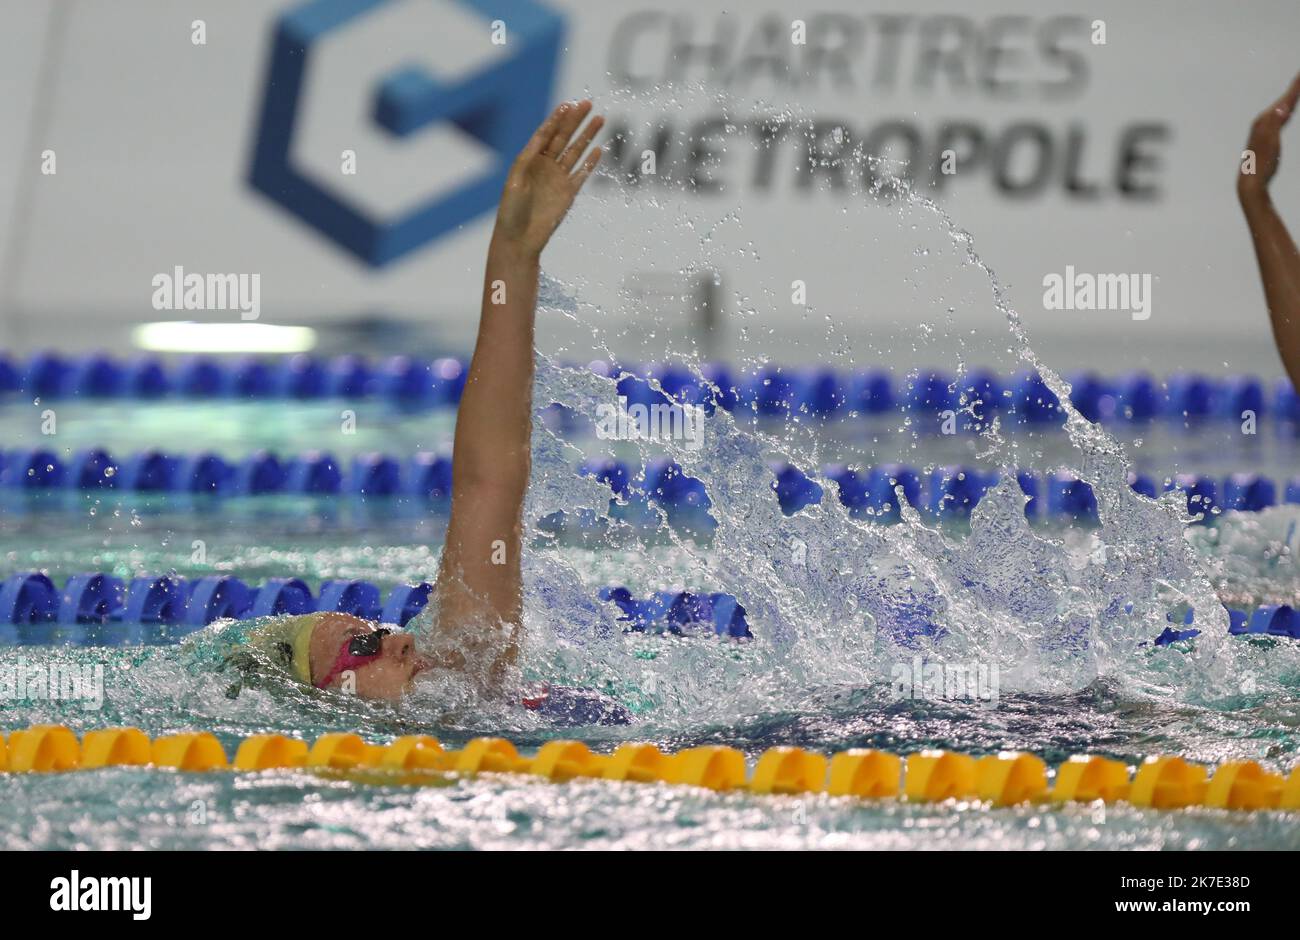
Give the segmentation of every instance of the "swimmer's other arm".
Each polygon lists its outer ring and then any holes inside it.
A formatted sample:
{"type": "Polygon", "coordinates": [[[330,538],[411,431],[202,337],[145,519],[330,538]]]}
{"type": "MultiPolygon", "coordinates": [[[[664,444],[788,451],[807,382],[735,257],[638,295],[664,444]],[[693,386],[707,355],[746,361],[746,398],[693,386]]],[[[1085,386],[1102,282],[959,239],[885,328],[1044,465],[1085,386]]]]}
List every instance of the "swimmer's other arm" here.
{"type": "Polygon", "coordinates": [[[458,411],[454,443],[452,501],[450,519],[438,577],[439,621],[435,626],[435,647],[456,651],[448,664],[485,669],[489,681],[516,656],[522,605],[521,566],[522,510],[529,477],[535,317],[541,253],[601,156],[600,147],[582,157],[604,120],[596,116],[578,131],[591,110],[591,102],[561,104],[537,131],[512,165],[501,200],[487,258],[478,336],[458,411]],[[464,635],[465,629],[494,629],[500,624],[505,632],[500,636],[464,635]],[[482,653],[486,663],[455,662],[482,653]]]}
{"type": "Polygon", "coordinates": [[[1268,186],[1279,164],[1281,132],[1300,100],[1300,76],[1297,76],[1286,93],[1256,118],[1252,126],[1247,148],[1255,154],[1254,173],[1239,172],[1237,184],[1238,195],[1246,217],[1255,249],[1276,344],[1292,384],[1300,391],[1300,258],[1296,245],[1271,200],[1268,186]]]}

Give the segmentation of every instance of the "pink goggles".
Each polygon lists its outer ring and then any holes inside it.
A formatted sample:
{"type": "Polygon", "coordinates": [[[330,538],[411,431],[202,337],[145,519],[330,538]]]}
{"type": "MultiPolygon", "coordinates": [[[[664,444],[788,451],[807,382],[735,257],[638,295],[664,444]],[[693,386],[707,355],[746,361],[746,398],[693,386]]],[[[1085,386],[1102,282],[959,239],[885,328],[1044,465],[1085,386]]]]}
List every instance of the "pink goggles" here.
{"type": "Polygon", "coordinates": [[[382,638],[392,633],[387,628],[380,628],[368,633],[355,635],[346,638],[340,649],[333,665],[325,677],[314,684],[316,688],[325,689],[338,676],[347,671],[353,670],[374,661],[382,655],[382,638]]]}

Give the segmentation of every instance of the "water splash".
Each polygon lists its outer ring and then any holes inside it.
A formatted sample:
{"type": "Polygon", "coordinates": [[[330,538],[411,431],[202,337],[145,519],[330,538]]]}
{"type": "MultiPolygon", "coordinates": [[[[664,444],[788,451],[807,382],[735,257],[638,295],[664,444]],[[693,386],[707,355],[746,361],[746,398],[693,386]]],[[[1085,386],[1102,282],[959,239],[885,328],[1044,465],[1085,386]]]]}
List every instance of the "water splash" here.
{"type": "MultiPolygon", "coordinates": [[[[621,575],[574,549],[547,544],[543,532],[528,565],[531,660],[539,671],[641,695],[655,704],[656,720],[676,722],[796,709],[820,688],[865,688],[887,682],[896,664],[916,653],[935,660],[997,664],[1004,690],[1068,695],[1102,681],[1134,693],[1203,704],[1235,697],[1242,668],[1282,676],[1295,667],[1284,654],[1266,662],[1227,638],[1227,617],[1191,542],[1177,492],[1151,501],[1127,486],[1129,461],[1121,444],[1069,406],[1069,387],[1036,353],[1006,290],[975,248],[975,240],[934,201],[887,173],[869,156],[857,154],[873,171],[872,198],[849,204],[844,216],[859,221],[891,212],[913,239],[930,239],[912,254],[927,273],[943,323],[918,325],[918,347],[939,351],[962,379],[981,341],[1040,374],[1063,408],[1075,473],[1094,488],[1101,524],[1091,531],[1050,533],[1030,527],[1012,469],[1042,457],[1021,434],[1004,435],[995,420],[978,438],[978,458],[1000,472],[1002,481],[973,512],[968,533],[955,533],[929,523],[903,503],[903,522],[890,527],[854,517],[834,498],[835,484],[818,476],[824,436],[818,422],[798,413],[774,431],[742,413],[713,412],[699,448],[672,441],[622,441],[611,449],[634,466],[667,456],[706,485],[716,526],[709,540],[694,539],[663,523],[652,540],[620,528],[607,487],[571,472],[576,458],[592,453],[590,419],[616,399],[616,381],[541,356],[537,384],[538,407],[561,402],[578,418],[579,430],[538,427],[528,518],[534,521],[556,511],[594,516],[620,546],[621,575]],[[689,638],[627,637],[591,599],[603,574],[639,593],[657,589],[722,590],[741,598],[757,639],[746,646],[689,638]],[[826,498],[788,518],[779,509],[767,461],[789,460],[823,485],[826,498]],[[1150,645],[1172,610],[1193,607],[1202,636],[1186,650],[1156,650],[1150,645]],[[1002,338],[957,326],[969,310],[991,307],[1003,324],[1002,338]],[[977,272],[984,291],[960,303],[957,276],[977,272]]],[[[714,258],[762,263],[774,250],[754,247],[739,206],[685,210],[682,201],[636,192],[624,180],[600,207],[581,206],[562,235],[584,247],[602,244],[599,263],[571,282],[553,274],[545,299],[563,296],[562,314],[589,329],[599,350],[638,348],[630,326],[605,327],[607,310],[582,298],[636,259],[647,232],[695,234],[690,250],[669,250],[669,266],[692,254],[680,271],[708,270],[714,258]],[[601,219],[606,211],[622,214],[616,227],[601,219]]],[[[688,367],[703,381],[699,351],[682,345],[669,323],[642,317],[640,347],[688,367]]],[[[752,327],[756,302],[737,294],[739,337],[736,361],[755,368],[773,346],[752,327]]],[[[860,359],[836,318],[826,317],[826,352],[838,368],[876,365],[882,350],[860,359]]],[[[901,423],[892,441],[912,444],[924,432],[901,423]]]]}

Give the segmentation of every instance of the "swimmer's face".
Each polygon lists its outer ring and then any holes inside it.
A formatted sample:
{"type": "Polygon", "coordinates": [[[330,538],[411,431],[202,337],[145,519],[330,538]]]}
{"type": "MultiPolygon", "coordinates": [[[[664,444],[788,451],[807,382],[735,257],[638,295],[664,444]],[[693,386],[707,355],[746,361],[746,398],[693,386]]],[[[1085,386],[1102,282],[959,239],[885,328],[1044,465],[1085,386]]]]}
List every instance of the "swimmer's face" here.
{"type": "MultiPolygon", "coordinates": [[[[351,670],[352,689],[359,697],[392,701],[400,699],[415,675],[426,666],[416,653],[413,638],[407,634],[393,633],[382,637],[378,657],[351,670]]],[[[322,615],[312,634],[310,653],[311,673],[315,681],[329,674],[337,659],[340,651],[349,638],[374,632],[377,625],[346,614],[328,613],[322,615]]],[[[346,673],[333,679],[327,688],[338,689],[349,679],[346,673]]]]}

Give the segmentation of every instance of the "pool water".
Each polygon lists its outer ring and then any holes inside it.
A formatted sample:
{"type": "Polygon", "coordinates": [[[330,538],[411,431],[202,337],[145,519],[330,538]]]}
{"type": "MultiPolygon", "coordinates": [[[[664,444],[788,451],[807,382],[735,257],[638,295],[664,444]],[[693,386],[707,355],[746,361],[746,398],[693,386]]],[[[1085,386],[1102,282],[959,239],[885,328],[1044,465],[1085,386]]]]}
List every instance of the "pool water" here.
{"type": "Polygon", "coordinates": [[[665,786],[579,781],[558,785],[535,779],[485,775],[442,788],[390,788],[321,781],[297,773],[225,774],[172,774],[120,769],[67,775],[55,781],[34,775],[4,778],[4,796],[24,817],[6,813],[3,825],[5,848],[374,849],[642,848],[647,849],[1088,849],[1295,848],[1295,820],[1282,814],[1239,815],[1205,811],[1166,812],[1139,810],[1125,804],[989,810],[973,803],[931,807],[902,803],[867,803],[840,798],[755,797],[665,786]]]}
{"type": "MultiPolygon", "coordinates": [[[[1058,658],[1040,638],[1018,637],[1009,655],[987,636],[965,645],[895,637],[865,609],[829,617],[831,598],[800,594],[811,586],[779,564],[793,537],[827,554],[846,541],[854,551],[810,562],[815,571],[871,550],[877,571],[907,560],[869,535],[887,530],[914,540],[933,536],[958,553],[980,539],[981,521],[884,526],[815,507],[787,519],[762,486],[746,486],[741,529],[761,538],[753,553],[769,558],[767,575],[749,568],[737,581],[724,495],[743,484],[718,478],[719,535],[700,545],[664,529],[621,548],[554,542],[539,535],[531,554],[528,677],[610,690],[637,712],[637,723],[625,728],[560,728],[446,685],[422,689],[400,708],[333,696],[247,691],[227,699],[228,678],[206,671],[212,662],[188,647],[8,647],[3,656],[30,666],[93,662],[105,665],[105,702],[93,712],[76,702],[0,701],[0,727],[57,721],[78,731],[129,724],[154,735],[201,728],[216,733],[231,754],[242,736],[271,730],[310,739],[326,731],[358,731],[377,743],[403,733],[429,733],[453,747],[478,734],[505,735],[525,749],[556,737],[579,737],[601,750],[635,739],[674,749],[700,744],[731,744],[753,759],[769,746],[794,745],[826,752],[870,746],[901,753],[936,746],[972,753],[1027,749],[1053,764],[1075,753],[1098,753],[1134,763],[1149,753],[1173,753],[1208,762],[1251,758],[1283,771],[1300,759],[1300,644],[1280,638],[1233,638],[1215,662],[1222,673],[1212,684],[1195,675],[1193,643],[1158,650],[1140,643],[1158,632],[1150,622],[1110,650],[1058,658]],[[739,644],[710,637],[623,633],[614,608],[590,600],[606,584],[626,584],[639,594],[661,589],[730,589],[749,604],[756,640],[739,644]],[[1002,684],[996,702],[901,700],[891,682],[891,669],[918,656],[1000,663],[1002,684]],[[773,614],[765,593],[794,610],[817,610],[824,624],[773,614]],[[1023,668],[1027,646],[1036,646],[1033,668],[1023,668]]],[[[975,803],[924,806],[823,797],[765,797],[596,781],[553,784],[515,776],[467,778],[441,787],[382,787],[291,772],[198,775],[122,768],[60,775],[0,775],[0,836],[7,847],[784,847],[976,848],[1047,847],[1295,847],[1300,836],[1295,813],[1149,812],[1125,805],[992,809],[975,803]]],[[[7,571],[44,570],[57,581],[86,570],[131,575],[171,571],[191,578],[229,571],[253,584],[272,577],[367,579],[383,587],[433,578],[446,514],[420,500],[292,496],[203,499],[107,492],[6,494],[0,543],[7,571]]],[[[1220,593],[1257,603],[1300,595],[1289,548],[1300,509],[1282,506],[1262,513],[1233,513],[1191,531],[1196,550],[1220,593]]],[[[553,502],[581,506],[589,485],[540,445],[534,519],[553,502]]],[[[1059,547],[1060,572],[1087,570],[1099,536],[1093,526],[1031,526],[1034,537],[1059,547]]],[[[249,427],[275,426],[275,405],[244,409],[249,427]]],[[[202,432],[185,437],[190,446],[219,449],[235,440],[202,432]]]]}
{"type": "MultiPolygon", "coordinates": [[[[904,753],[935,746],[972,754],[1025,749],[1053,764],[1086,752],[1135,762],[1163,752],[1210,764],[1244,758],[1286,772],[1300,760],[1300,642],[1283,637],[1229,636],[1224,596],[1241,606],[1295,598],[1295,507],[1282,506],[1189,527],[1185,494],[1146,499],[1128,487],[1129,470],[1292,474],[1296,443],[1275,428],[1244,442],[1225,429],[1098,428],[1069,408],[1063,429],[1030,433],[1002,424],[951,440],[922,430],[907,416],[877,424],[759,423],[717,410],[699,441],[600,440],[587,425],[618,396],[612,379],[554,364],[573,355],[546,342],[546,317],[564,318],[635,361],[700,360],[668,331],[608,332],[571,285],[620,274],[640,239],[682,233],[682,268],[692,270],[715,255],[775,273],[795,270],[814,245],[747,246],[742,225],[685,219],[672,201],[629,199],[617,228],[576,212],[564,236],[608,263],[585,279],[559,270],[544,283],[536,404],[564,403],[579,425],[538,421],[533,438],[521,685],[539,680],[601,690],[624,702],[637,719],[627,727],[559,728],[512,704],[482,698],[454,676],[424,674],[400,707],[275,685],[233,692],[210,642],[219,625],[170,647],[7,647],[2,656],[36,665],[103,663],[106,699],[96,712],[77,702],[32,700],[0,702],[0,727],[59,722],[79,731],[128,724],[154,735],[186,730],[213,731],[231,753],[238,737],[269,730],[310,739],[325,731],[357,731],[377,743],[407,733],[432,734],[453,747],[478,734],[505,736],[525,749],[552,738],[578,738],[601,750],[632,739],[674,749],[703,743],[738,746],[751,760],[768,747],[792,744],[825,752],[864,746],[904,753]],[[967,520],[940,523],[905,506],[894,526],[856,517],[833,499],[784,515],[771,486],[770,460],[788,461],[814,475],[828,462],[968,463],[1003,472],[967,520]],[[583,457],[605,455],[639,466],[667,457],[706,486],[713,523],[705,539],[680,526],[620,527],[608,485],[573,472],[583,457]],[[639,595],[662,590],[726,591],[745,605],[753,640],[631,631],[596,593],[616,583],[639,595]],[[1093,486],[1097,525],[1030,524],[1011,469],[1065,465],[1093,486]],[[997,671],[996,695],[977,699],[909,693],[897,680],[917,662],[997,671]],[[583,511],[612,525],[608,538],[556,539],[538,521],[583,511]],[[1162,647],[1151,641],[1191,607],[1201,636],[1162,647]]],[[[1145,811],[1121,804],[992,809],[977,803],[867,803],[820,796],[765,797],[596,781],[556,784],[491,774],[431,788],[379,787],[298,773],[200,774],[115,769],[57,775],[0,775],[0,838],[8,847],[464,847],[1297,848],[1300,818],[1295,812],[1145,811]]],[[[0,543],[8,571],[155,573],[235,573],[253,584],[266,577],[365,578],[383,586],[432,578],[445,519],[423,499],[247,497],[214,500],[69,490],[4,494],[0,543]]],[[[1035,356],[1014,309],[967,234],[923,198],[904,192],[828,219],[826,237],[866,241],[874,270],[896,272],[918,286],[918,307],[896,315],[914,328],[913,348],[941,363],[978,363],[1003,374],[1036,369],[1061,400],[1069,396],[1059,377],[1035,356]],[[957,313],[991,314],[991,324],[974,330],[957,313]]],[[[408,455],[415,450],[447,451],[450,414],[401,412],[378,402],[358,403],[353,435],[338,404],[249,403],[57,404],[59,451],[211,448],[232,459],[260,448],[408,455]]],[[[807,326],[789,346],[844,368],[890,361],[884,350],[849,350],[832,322],[803,313],[807,326]]],[[[13,403],[0,420],[22,446],[37,447],[41,404],[13,403]]],[[[740,330],[740,359],[758,361],[766,338],[740,330]]],[[[782,285],[749,304],[781,302],[782,285]]]]}

